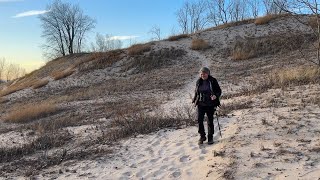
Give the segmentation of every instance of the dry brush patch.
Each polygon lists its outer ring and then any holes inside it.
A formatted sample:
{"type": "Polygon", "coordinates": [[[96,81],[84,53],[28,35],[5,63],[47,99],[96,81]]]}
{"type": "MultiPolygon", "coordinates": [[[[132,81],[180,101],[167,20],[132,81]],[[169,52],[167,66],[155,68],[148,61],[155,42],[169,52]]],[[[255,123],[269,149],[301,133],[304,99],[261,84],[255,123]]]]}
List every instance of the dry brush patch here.
{"type": "Polygon", "coordinates": [[[320,68],[316,66],[305,66],[301,67],[298,67],[290,68],[275,70],[269,75],[269,80],[266,82],[276,87],[286,87],[290,85],[303,85],[311,83],[313,84],[318,83],[320,82],[320,68]]]}
{"type": "Polygon", "coordinates": [[[261,17],[256,18],[254,22],[257,25],[262,25],[267,24],[273,20],[277,19],[278,18],[289,16],[291,15],[289,14],[268,14],[268,15],[261,17]]]}
{"type": "Polygon", "coordinates": [[[2,89],[0,92],[0,97],[8,95],[13,93],[30,87],[33,86],[36,81],[35,79],[24,79],[17,81],[13,82],[10,84],[8,84],[6,88],[2,89]]]}
{"type": "Polygon", "coordinates": [[[235,22],[231,22],[222,24],[215,27],[214,27],[204,30],[207,31],[220,29],[231,28],[229,27],[234,27],[242,25],[250,24],[254,22],[256,20],[254,19],[246,19],[244,20],[235,22]]]}
{"type": "Polygon", "coordinates": [[[147,43],[145,44],[137,44],[133,45],[126,50],[128,50],[128,54],[129,56],[142,55],[142,54],[151,50],[151,43],[147,43]]]}
{"type": "Polygon", "coordinates": [[[204,41],[206,40],[200,39],[193,39],[191,45],[191,49],[194,50],[204,50],[209,48],[210,47],[208,43],[209,42],[204,41]]]}
{"type": "Polygon", "coordinates": [[[56,71],[55,71],[51,73],[51,77],[52,76],[54,80],[58,80],[64,78],[65,78],[71,75],[75,72],[75,69],[71,67],[64,70],[56,71]]]}
{"type": "Polygon", "coordinates": [[[42,87],[48,84],[49,82],[49,80],[47,79],[40,79],[42,80],[38,80],[34,82],[32,87],[33,89],[37,89],[42,87]]]}
{"type": "Polygon", "coordinates": [[[12,107],[9,111],[4,118],[4,122],[13,123],[27,123],[38,119],[41,118],[49,116],[59,111],[59,109],[56,105],[49,102],[43,102],[45,103],[35,104],[28,104],[17,106],[12,107]]]}
{"type": "Polygon", "coordinates": [[[191,35],[187,34],[182,34],[178,35],[171,36],[167,39],[170,41],[177,41],[184,38],[187,38],[191,35]]]}

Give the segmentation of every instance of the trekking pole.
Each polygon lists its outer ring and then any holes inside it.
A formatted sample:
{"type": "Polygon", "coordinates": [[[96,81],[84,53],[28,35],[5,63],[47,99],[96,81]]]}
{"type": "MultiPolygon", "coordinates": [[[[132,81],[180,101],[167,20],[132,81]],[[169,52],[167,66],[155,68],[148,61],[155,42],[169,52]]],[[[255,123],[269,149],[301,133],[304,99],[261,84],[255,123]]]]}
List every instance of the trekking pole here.
{"type": "Polygon", "coordinates": [[[220,125],[218,118],[218,114],[216,110],[216,116],[218,125],[221,138],[222,138],[222,135],[220,125]]]}

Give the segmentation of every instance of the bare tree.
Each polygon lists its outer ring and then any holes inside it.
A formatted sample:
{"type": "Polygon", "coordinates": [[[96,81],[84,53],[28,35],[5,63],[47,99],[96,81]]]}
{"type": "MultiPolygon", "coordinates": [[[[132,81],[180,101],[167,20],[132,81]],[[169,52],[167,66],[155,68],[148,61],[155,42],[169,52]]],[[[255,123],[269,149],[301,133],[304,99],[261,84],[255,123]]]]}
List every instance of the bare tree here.
{"type": "Polygon", "coordinates": [[[232,1],[222,0],[211,0],[209,1],[210,21],[212,22],[216,25],[227,23],[230,21],[230,10],[232,5],[232,1]]]}
{"type": "Polygon", "coordinates": [[[46,45],[44,45],[45,53],[48,56],[63,56],[77,52],[81,52],[83,40],[85,36],[95,25],[95,21],[88,16],[83,14],[83,12],[78,5],[72,5],[68,3],[64,3],[59,0],[55,0],[52,4],[47,7],[48,12],[39,16],[42,24],[43,31],[42,35],[46,40],[46,45]]]}
{"type": "Polygon", "coordinates": [[[237,21],[244,20],[247,16],[248,18],[248,13],[246,12],[247,10],[247,4],[246,0],[235,0],[231,2],[230,6],[231,8],[229,10],[230,16],[230,20],[233,21],[237,21]]]}
{"type": "Polygon", "coordinates": [[[95,43],[91,43],[91,50],[94,52],[104,52],[108,51],[122,48],[123,43],[122,42],[121,40],[117,39],[116,39],[112,36],[107,34],[105,36],[99,33],[96,34],[96,39],[95,43]]]}
{"type": "Polygon", "coordinates": [[[250,6],[251,15],[253,18],[257,18],[259,15],[260,0],[250,0],[248,3],[249,8],[250,6]]]}
{"type": "Polygon", "coordinates": [[[318,0],[286,0],[284,4],[284,0],[274,0],[274,3],[281,11],[292,14],[295,19],[300,23],[307,26],[310,26],[314,34],[317,38],[317,46],[315,46],[316,52],[317,50],[317,55],[316,60],[306,58],[306,56],[301,50],[300,52],[306,60],[311,62],[320,66],[320,6],[319,2],[316,1],[318,0]],[[303,19],[303,16],[298,16],[301,14],[307,14],[311,15],[311,18],[307,21],[303,19]]]}
{"type": "Polygon", "coordinates": [[[178,23],[180,27],[183,34],[193,33],[200,30],[204,29],[205,26],[208,25],[209,21],[208,16],[208,8],[207,1],[205,0],[201,0],[199,1],[192,2],[186,1],[184,4],[177,12],[177,15],[178,23]]]}
{"type": "Polygon", "coordinates": [[[288,0],[276,0],[278,4],[275,3],[275,0],[263,0],[263,6],[264,4],[266,14],[279,14],[283,13],[283,9],[287,8],[288,6],[288,0]]]}
{"type": "Polygon", "coordinates": [[[152,40],[156,40],[160,41],[161,39],[161,30],[159,26],[158,25],[154,25],[149,32],[153,37],[152,36],[152,40]]]}

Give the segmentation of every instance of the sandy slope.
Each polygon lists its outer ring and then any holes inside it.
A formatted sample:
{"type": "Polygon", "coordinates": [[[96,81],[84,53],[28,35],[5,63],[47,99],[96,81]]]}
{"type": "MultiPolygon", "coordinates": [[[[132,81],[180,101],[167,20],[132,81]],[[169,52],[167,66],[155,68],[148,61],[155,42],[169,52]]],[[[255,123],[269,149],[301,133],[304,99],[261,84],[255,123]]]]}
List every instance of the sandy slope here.
{"type": "MultiPolygon", "coordinates": [[[[189,128],[174,130],[162,130],[150,135],[140,135],[137,137],[121,141],[121,147],[116,148],[118,152],[110,157],[104,157],[94,161],[86,161],[77,163],[70,166],[66,165],[51,169],[51,172],[56,172],[60,170],[63,174],[52,175],[50,172],[38,178],[44,179],[56,177],[59,179],[85,179],[89,178],[98,179],[204,179],[211,171],[210,164],[213,164],[213,151],[217,149],[218,146],[205,144],[200,146],[197,143],[198,138],[197,127],[191,127],[189,128]]],[[[231,119],[221,119],[222,125],[223,127],[231,119]]],[[[216,127],[215,139],[217,140],[219,134],[216,127]]]]}

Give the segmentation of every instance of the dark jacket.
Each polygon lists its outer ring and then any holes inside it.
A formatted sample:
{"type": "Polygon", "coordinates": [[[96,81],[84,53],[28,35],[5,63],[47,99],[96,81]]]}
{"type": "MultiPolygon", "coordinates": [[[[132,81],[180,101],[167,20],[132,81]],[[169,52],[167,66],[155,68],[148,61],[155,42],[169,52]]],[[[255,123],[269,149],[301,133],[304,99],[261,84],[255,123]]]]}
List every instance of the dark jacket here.
{"type": "MultiPolygon", "coordinates": [[[[213,99],[213,106],[215,107],[220,106],[220,99],[219,101],[222,91],[221,93],[221,89],[216,79],[213,77],[209,75],[208,78],[210,85],[211,95],[215,95],[217,97],[214,101],[213,99]]],[[[195,94],[193,98],[193,99],[192,103],[195,103],[196,106],[197,104],[198,106],[200,97],[199,86],[203,83],[203,79],[199,78],[196,83],[195,94]]]]}

